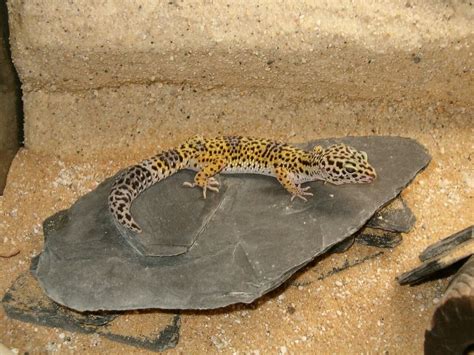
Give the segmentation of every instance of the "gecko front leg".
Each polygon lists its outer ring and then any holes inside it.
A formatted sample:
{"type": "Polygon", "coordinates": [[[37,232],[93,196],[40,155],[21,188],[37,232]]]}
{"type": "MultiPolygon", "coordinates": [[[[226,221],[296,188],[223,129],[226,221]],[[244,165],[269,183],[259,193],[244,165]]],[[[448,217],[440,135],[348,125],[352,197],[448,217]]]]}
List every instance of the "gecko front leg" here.
{"type": "Polygon", "coordinates": [[[276,167],[275,170],[275,174],[277,179],[280,183],[291,195],[291,201],[293,201],[295,197],[297,197],[307,202],[307,198],[304,196],[313,196],[313,193],[306,191],[311,188],[308,186],[303,188],[300,184],[295,183],[294,175],[286,169],[282,167],[276,167]]]}
{"type": "Polygon", "coordinates": [[[203,194],[204,199],[206,199],[206,191],[209,190],[216,192],[219,192],[219,183],[214,176],[224,169],[227,164],[224,159],[215,159],[206,164],[201,170],[197,172],[194,178],[194,182],[184,182],[183,185],[192,188],[197,186],[202,188],[203,194]]]}

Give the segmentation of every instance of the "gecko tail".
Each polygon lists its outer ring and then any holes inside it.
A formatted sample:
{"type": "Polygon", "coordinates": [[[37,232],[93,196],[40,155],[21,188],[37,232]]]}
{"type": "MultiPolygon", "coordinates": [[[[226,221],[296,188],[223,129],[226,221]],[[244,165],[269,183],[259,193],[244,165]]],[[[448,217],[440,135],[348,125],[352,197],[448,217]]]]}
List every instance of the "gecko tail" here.
{"type": "Polygon", "coordinates": [[[119,223],[133,232],[141,234],[142,230],[131,214],[131,206],[133,202],[139,194],[150,186],[155,183],[152,172],[145,164],[139,164],[130,167],[127,169],[116,178],[108,198],[109,211],[119,223]]]}
{"type": "Polygon", "coordinates": [[[135,233],[140,233],[142,230],[131,214],[131,206],[133,202],[138,196],[142,192],[154,184],[164,179],[182,169],[188,166],[189,160],[186,149],[190,149],[189,144],[185,144],[182,149],[173,149],[162,152],[154,156],[128,168],[118,175],[113,185],[110,193],[108,199],[109,210],[117,222],[135,233]]]}

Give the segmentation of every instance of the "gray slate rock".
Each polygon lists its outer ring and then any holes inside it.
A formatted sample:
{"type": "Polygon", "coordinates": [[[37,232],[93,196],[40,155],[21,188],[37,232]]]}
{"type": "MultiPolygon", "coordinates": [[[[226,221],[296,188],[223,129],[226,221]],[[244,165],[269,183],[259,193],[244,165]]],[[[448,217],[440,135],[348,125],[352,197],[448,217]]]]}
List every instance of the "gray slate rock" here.
{"type": "Polygon", "coordinates": [[[402,239],[401,233],[388,231],[380,229],[370,228],[372,227],[365,227],[362,232],[358,233],[355,239],[356,243],[373,247],[382,248],[393,248],[397,246],[401,243],[402,239]]]}
{"type": "Polygon", "coordinates": [[[329,252],[342,253],[346,251],[356,242],[365,245],[380,248],[393,248],[399,245],[402,241],[402,237],[401,232],[409,232],[413,226],[416,220],[414,215],[400,195],[388,204],[376,212],[367,222],[364,228],[360,229],[359,232],[337,244],[329,252]]]}
{"type": "Polygon", "coordinates": [[[393,232],[401,232],[408,233],[416,222],[416,218],[410,209],[402,198],[398,197],[388,205],[376,212],[376,214],[367,222],[367,226],[377,229],[393,232]]]}
{"type": "Polygon", "coordinates": [[[396,137],[349,137],[338,139],[318,140],[302,146],[308,148],[318,144],[325,146],[342,141],[368,153],[369,160],[378,173],[378,179],[372,184],[335,186],[318,182],[310,183],[315,194],[308,202],[298,201],[290,202],[290,197],[274,178],[254,175],[223,175],[219,177],[223,188],[220,194],[210,193],[204,201],[199,190],[180,187],[183,181],[192,179],[193,173],[184,171],[152,187],[139,197],[132,208],[133,214],[147,233],[153,233],[155,241],[141,240],[143,247],[156,251],[162,245],[165,253],[180,255],[155,257],[141,255],[134,244],[117,227],[107,209],[107,196],[113,180],[107,179],[93,191],[81,198],[68,210],[60,212],[44,222],[45,244],[34,273],[48,296],[58,303],[79,311],[141,309],[146,308],[177,309],[212,309],[240,302],[249,303],[280,285],[299,269],[334,245],[357,232],[378,209],[397,196],[400,192],[431,160],[425,148],[412,139],[396,137]]]}
{"type": "MultiPolygon", "coordinates": [[[[9,318],[38,325],[57,328],[77,333],[96,334],[113,341],[153,351],[162,351],[176,347],[179,341],[181,322],[180,314],[168,312],[159,312],[152,324],[143,324],[135,334],[123,326],[128,313],[120,312],[78,312],[59,305],[46,297],[38,285],[38,283],[28,271],[19,276],[5,293],[1,301],[4,311],[9,318]]],[[[35,265],[35,258],[31,266],[35,265]]]]}

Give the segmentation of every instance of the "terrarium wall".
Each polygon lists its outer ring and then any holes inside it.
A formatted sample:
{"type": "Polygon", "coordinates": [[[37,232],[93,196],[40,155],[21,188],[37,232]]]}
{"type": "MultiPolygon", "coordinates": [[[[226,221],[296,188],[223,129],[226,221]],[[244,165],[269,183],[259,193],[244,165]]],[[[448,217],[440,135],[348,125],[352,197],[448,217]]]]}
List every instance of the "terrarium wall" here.
{"type": "Polygon", "coordinates": [[[195,134],[234,134],[272,137],[294,142],[319,137],[371,134],[390,134],[410,136],[413,131],[423,129],[429,120],[439,115],[446,133],[469,124],[474,102],[472,62],[474,8],[466,1],[307,1],[298,2],[252,1],[237,2],[201,1],[87,1],[31,1],[9,0],[13,57],[23,85],[25,112],[25,144],[31,151],[62,156],[92,155],[108,157],[135,152],[143,156],[195,134]],[[456,124],[442,118],[446,110],[456,115],[456,124]]]}
{"type": "Polygon", "coordinates": [[[8,39],[8,27],[7,10],[3,1],[0,5],[0,195],[2,194],[6,181],[9,168],[12,161],[20,145],[20,134],[21,118],[20,109],[21,96],[18,79],[10,55],[8,39]]]}

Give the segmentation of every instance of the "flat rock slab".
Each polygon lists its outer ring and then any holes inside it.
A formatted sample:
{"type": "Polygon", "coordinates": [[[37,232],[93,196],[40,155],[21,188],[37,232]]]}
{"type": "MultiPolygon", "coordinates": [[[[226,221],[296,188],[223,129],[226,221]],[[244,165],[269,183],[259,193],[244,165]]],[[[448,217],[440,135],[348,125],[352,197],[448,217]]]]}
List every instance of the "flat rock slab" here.
{"type": "Polygon", "coordinates": [[[4,295],[1,302],[5,312],[10,318],[39,325],[63,329],[69,331],[90,334],[98,334],[110,340],[153,351],[163,351],[175,347],[179,341],[181,318],[179,314],[159,311],[142,313],[135,311],[126,313],[122,312],[115,312],[81,313],[62,306],[48,299],[29,272],[25,272],[18,277],[4,295]],[[139,324],[139,332],[135,331],[139,324]]]}
{"type": "Polygon", "coordinates": [[[219,177],[222,187],[221,194],[209,193],[208,200],[202,200],[200,190],[180,187],[183,181],[192,179],[193,173],[182,172],[150,188],[138,198],[131,211],[147,233],[153,233],[156,241],[142,240],[142,248],[156,251],[161,245],[165,253],[180,255],[172,256],[145,256],[132,242],[137,236],[126,235],[115,223],[107,209],[107,197],[114,179],[107,179],[93,191],[81,198],[68,210],[60,212],[44,222],[45,245],[34,273],[48,296],[58,303],[79,311],[140,309],[147,308],[176,309],[212,309],[240,302],[249,303],[283,283],[298,269],[360,229],[375,212],[394,198],[431,160],[425,148],[412,139],[396,137],[350,137],[338,139],[317,140],[302,146],[308,148],[318,144],[325,146],[341,141],[368,153],[370,163],[375,167],[379,178],[372,184],[335,186],[318,182],[310,183],[315,196],[307,202],[299,201],[290,202],[290,197],[274,178],[254,175],[223,175],[219,177]]]}
{"type": "Polygon", "coordinates": [[[353,236],[344,240],[332,248],[330,252],[335,252],[339,253],[344,252],[352,246],[354,242],[365,245],[381,248],[393,248],[399,245],[402,241],[402,232],[409,232],[414,224],[416,218],[400,195],[387,205],[380,209],[369,219],[364,228],[362,228],[353,236]]]}
{"type": "Polygon", "coordinates": [[[415,223],[416,222],[416,218],[413,213],[408,207],[403,199],[400,196],[387,206],[379,210],[367,223],[367,227],[370,227],[391,232],[409,232],[415,223]]]}

